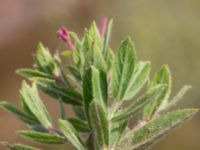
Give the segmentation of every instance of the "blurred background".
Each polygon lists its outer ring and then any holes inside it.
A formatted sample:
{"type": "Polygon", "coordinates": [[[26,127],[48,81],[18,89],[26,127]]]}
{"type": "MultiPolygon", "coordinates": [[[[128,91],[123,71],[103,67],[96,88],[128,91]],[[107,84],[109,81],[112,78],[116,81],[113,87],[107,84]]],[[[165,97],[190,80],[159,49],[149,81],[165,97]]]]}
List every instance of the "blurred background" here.
{"type": "MultiPolygon", "coordinates": [[[[173,82],[173,90],[172,97],[185,84],[189,84],[194,87],[184,98],[184,99],[176,108],[194,107],[199,108],[200,106],[200,30],[200,0],[41,0],[0,0],[0,93],[0,99],[8,101],[19,105],[18,91],[21,86],[21,82],[23,79],[15,74],[16,68],[31,67],[33,63],[32,56],[36,49],[37,43],[41,41],[53,51],[58,47],[59,43],[56,37],[56,32],[60,26],[66,26],[71,30],[75,31],[82,35],[84,28],[89,26],[92,20],[99,22],[104,15],[114,19],[114,26],[111,45],[115,50],[119,45],[120,41],[128,35],[132,37],[135,43],[137,50],[137,54],[140,59],[152,61],[152,72],[154,72],[163,64],[169,64],[172,70],[173,82]]],[[[184,124],[156,145],[152,147],[152,150],[200,150],[200,113],[194,119],[184,124]]],[[[14,131],[26,128],[24,124],[18,121],[16,118],[4,111],[0,110],[0,141],[19,142],[25,142],[22,138],[16,135],[14,131]]],[[[44,97],[45,101],[52,115],[56,118],[55,112],[57,108],[54,101],[51,101],[44,97]]],[[[41,145],[35,145],[43,147],[43,150],[59,148],[58,146],[51,146],[51,148],[41,145]]],[[[72,147],[63,145],[63,149],[72,149],[72,147]]]]}

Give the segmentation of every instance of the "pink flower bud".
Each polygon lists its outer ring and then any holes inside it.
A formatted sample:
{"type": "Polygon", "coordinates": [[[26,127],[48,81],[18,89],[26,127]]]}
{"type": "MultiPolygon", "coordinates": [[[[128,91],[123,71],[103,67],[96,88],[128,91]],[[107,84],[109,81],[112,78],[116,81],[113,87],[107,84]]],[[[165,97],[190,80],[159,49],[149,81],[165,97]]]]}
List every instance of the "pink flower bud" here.
{"type": "Polygon", "coordinates": [[[65,43],[66,41],[67,47],[68,45],[69,50],[74,50],[74,46],[71,40],[68,29],[64,27],[61,27],[58,31],[57,33],[59,38],[63,40],[65,43]]]}
{"type": "Polygon", "coordinates": [[[103,17],[100,25],[100,35],[102,39],[103,39],[105,35],[106,29],[108,18],[107,17],[103,17]]]}

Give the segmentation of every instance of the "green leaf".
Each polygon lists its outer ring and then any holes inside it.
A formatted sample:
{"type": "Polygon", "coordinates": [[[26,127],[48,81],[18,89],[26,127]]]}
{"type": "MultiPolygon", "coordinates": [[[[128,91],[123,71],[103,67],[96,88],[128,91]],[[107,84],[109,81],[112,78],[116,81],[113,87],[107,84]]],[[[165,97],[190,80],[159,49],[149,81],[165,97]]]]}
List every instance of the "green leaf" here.
{"type": "Polygon", "coordinates": [[[70,122],[66,120],[59,119],[59,127],[61,131],[62,131],[64,135],[73,145],[75,147],[79,150],[85,150],[85,148],[77,132],[70,122]]]}
{"type": "Polygon", "coordinates": [[[90,131],[88,123],[86,121],[76,118],[70,118],[68,119],[67,119],[73,126],[78,132],[89,132],[90,131]]]}
{"type": "Polygon", "coordinates": [[[181,89],[174,98],[170,101],[167,103],[169,104],[165,105],[167,106],[162,109],[166,110],[174,106],[182,99],[185,94],[186,92],[187,94],[187,91],[191,89],[191,86],[185,85],[187,86],[185,86],[182,88],[181,89]]]}
{"type": "Polygon", "coordinates": [[[148,104],[144,109],[144,111],[143,116],[144,120],[149,120],[154,117],[155,114],[161,110],[162,110],[162,108],[166,106],[168,102],[168,99],[170,95],[171,91],[171,76],[170,71],[167,65],[164,65],[155,75],[151,83],[151,88],[154,87],[159,84],[163,84],[167,85],[167,88],[159,95],[155,98],[155,100],[148,104]]]}
{"type": "Polygon", "coordinates": [[[37,52],[35,56],[36,65],[39,70],[48,74],[55,74],[56,71],[59,70],[57,64],[47,48],[44,47],[42,43],[39,43],[37,52]]]}
{"type": "Polygon", "coordinates": [[[73,105],[82,105],[82,95],[72,89],[68,88],[69,87],[59,85],[54,82],[53,82],[50,80],[45,79],[41,78],[36,81],[37,86],[43,91],[43,92],[56,99],[60,99],[65,103],[73,105]]]}
{"type": "Polygon", "coordinates": [[[65,50],[62,54],[64,56],[68,58],[72,58],[70,57],[74,55],[72,54],[73,52],[69,50],[65,50]]]}
{"type": "Polygon", "coordinates": [[[75,111],[76,117],[77,117],[82,120],[86,120],[87,118],[83,107],[78,106],[74,106],[76,107],[73,107],[74,113],[75,111]]]}
{"type": "Polygon", "coordinates": [[[73,76],[73,78],[74,76],[77,81],[81,81],[82,79],[81,75],[78,70],[74,67],[72,66],[67,66],[67,67],[69,71],[73,76]]]}
{"type": "Polygon", "coordinates": [[[93,63],[96,68],[104,72],[106,72],[107,68],[106,62],[105,61],[101,50],[100,49],[95,43],[93,46],[93,52],[94,50],[93,55],[93,63]]]}
{"type": "Polygon", "coordinates": [[[60,117],[63,119],[66,119],[66,115],[63,101],[62,100],[58,100],[59,108],[60,113],[60,117]]]}
{"type": "Polygon", "coordinates": [[[139,130],[133,130],[132,132],[128,132],[127,135],[126,134],[119,143],[117,148],[119,148],[116,150],[125,150],[123,149],[130,150],[140,150],[145,149],[150,146],[156,141],[160,138],[164,136],[170,131],[182,123],[186,120],[190,118],[195,114],[196,114],[198,110],[196,109],[183,109],[185,110],[180,110],[168,113],[158,118],[151,121],[143,127],[138,129],[139,130]]]}
{"type": "Polygon", "coordinates": [[[0,146],[1,145],[9,149],[10,150],[38,150],[40,149],[36,148],[30,146],[19,144],[10,144],[6,142],[0,142],[0,146]]]}
{"type": "Polygon", "coordinates": [[[111,68],[114,62],[115,55],[114,54],[112,50],[112,49],[109,48],[108,50],[104,51],[104,55],[103,53],[104,57],[107,67],[106,66],[107,70],[108,72],[111,68]]]}
{"type": "Polygon", "coordinates": [[[89,66],[93,64],[93,44],[94,44],[92,39],[90,35],[87,33],[86,32],[85,38],[84,36],[82,51],[83,51],[84,59],[85,60],[84,63],[83,67],[86,68],[90,67],[89,66]]]}
{"type": "Polygon", "coordinates": [[[40,99],[38,93],[35,83],[34,85],[33,83],[33,87],[31,87],[25,82],[23,82],[22,87],[22,89],[20,91],[21,95],[23,98],[25,103],[26,103],[30,110],[35,116],[42,125],[47,128],[51,127],[51,120],[49,115],[44,105],[40,99]]]}
{"type": "Polygon", "coordinates": [[[88,32],[92,39],[92,41],[96,43],[99,48],[103,47],[102,46],[102,40],[100,35],[99,30],[95,22],[92,22],[92,24],[88,32]]]}
{"type": "Polygon", "coordinates": [[[20,97],[21,105],[25,113],[32,118],[34,119],[32,120],[34,120],[38,123],[36,124],[40,124],[40,123],[33,113],[31,111],[29,107],[25,101],[23,96],[20,94],[20,97]]]}
{"type": "Polygon", "coordinates": [[[137,65],[135,70],[131,77],[130,82],[126,91],[125,96],[124,94],[124,99],[128,100],[129,99],[130,99],[138,93],[138,92],[143,86],[146,82],[149,76],[150,70],[150,62],[139,62],[137,65]]]}
{"type": "Polygon", "coordinates": [[[93,66],[92,67],[92,82],[93,96],[93,100],[97,102],[104,110],[106,110],[107,102],[107,81],[105,80],[103,80],[101,72],[93,66]]]}
{"type": "Polygon", "coordinates": [[[85,67],[90,67],[90,65],[94,65],[99,69],[105,70],[106,65],[103,58],[101,51],[102,45],[102,40],[100,36],[99,31],[97,27],[95,22],[93,22],[93,23],[89,30],[87,32],[86,30],[85,36],[83,42],[83,47],[82,51],[84,55],[84,60],[86,60],[84,66],[85,67]]]}
{"type": "Polygon", "coordinates": [[[113,97],[115,97],[119,100],[124,100],[124,95],[128,87],[129,82],[135,67],[135,62],[136,58],[135,53],[135,49],[133,45],[133,43],[130,38],[128,38],[124,41],[123,41],[117,53],[117,57],[115,62],[114,62],[112,74],[112,91],[113,97]]]}
{"type": "Polygon", "coordinates": [[[124,134],[125,131],[128,127],[128,120],[124,120],[126,121],[117,122],[112,124],[111,134],[110,132],[109,137],[109,147],[114,150],[117,145],[117,144],[121,138],[124,134]]]}
{"type": "Polygon", "coordinates": [[[82,74],[85,62],[84,54],[82,49],[75,49],[73,52],[73,56],[72,54],[73,58],[73,61],[76,65],[76,67],[82,76],[82,74]]]}
{"type": "Polygon", "coordinates": [[[113,23],[113,20],[109,20],[108,24],[107,25],[105,34],[104,41],[103,40],[104,44],[103,47],[103,51],[106,51],[108,49],[111,36],[111,32],[113,23]]]}
{"type": "Polygon", "coordinates": [[[129,119],[133,115],[138,111],[150,102],[164,90],[166,89],[166,86],[162,85],[157,85],[157,86],[153,88],[148,90],[146,94],[145,94],[139,98],[130,106],[123,111],[119,113],[115,116],[112,119],[113,122],[121,121],[129,119]]]}
{"type": "Polygon", "coordinates": [[[66,142],[66,138],[62,136],[55,134],[53,134],[55,135],[46,133],[31,131],[26,131],[22,130],[24,131],[18,131],[17,133],[27,139],[29,139],[36,142],[47,144],[61,144],[66,142]]]}
{"type": "Polygon", "coordinates": [[[74,41],[73,44],[74,42],[76,46],[80,47],[82,44],[82,43],[79,38],[78,35],[74,32],[70,31],[70,35],[73,41],[74,41]]]}
{"type": "Polygon", "coordinates": [[[31,127],[31,128],[33,131],[45,133],[49,133],[49,129],[48,129],[41,125],[34,125],[32,126],[31,127]]]}
{"type": "Polygon", "coordinates": [[[93,92],[92,87],[92,73],[91,66],[90,68],[86,68],[83,75],[83,94],[84,104],[84,108],[86,113],[87,119],[89,116],[89,107],[90,103],[93,99],[93,95],[92,90],[93,92]]]}
{"type": "Polygon", "coordinates": [[[53,79],[53,77],[46,73],[42,72],[38,70],[29,69],[23,68],[24,69],[19,69],[15,72],[18,74],[24,77],[29,78],[33,80],[35,79],[33,78],[39,78],[37,77],[46,78],[53,79]]]}
{"type": "Polygon", "coordinates": [[[3,101],[1,101],[0,104],[0,108],[2,108],[9,112],[13,114],[19,119],[24,122],[30,125],[38,124],[38,121],[33,118],[33,117],[29,115],[24,112],[23,112],[20,110],[14,105],[10,103],[3,101]]]}
{"type": "Polygon", "coordinates": [[[94,101],[92,101],[90,105],[90,121],[92,129],[94,136],[94,138],[96,142],[97,149],[104,149],[108,148],[109,140],[109,126],[107,114],[104,110],[99,104],[94,101]]]}

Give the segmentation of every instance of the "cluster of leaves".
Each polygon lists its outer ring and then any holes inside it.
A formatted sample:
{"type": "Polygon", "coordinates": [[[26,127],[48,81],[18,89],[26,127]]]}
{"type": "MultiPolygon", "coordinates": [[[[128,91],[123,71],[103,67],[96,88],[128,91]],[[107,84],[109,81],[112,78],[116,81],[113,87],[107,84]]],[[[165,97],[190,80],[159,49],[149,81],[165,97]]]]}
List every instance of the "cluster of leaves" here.
{"type": "MultiPolygon", "coordinates": [[[[199,110],[195,109],[184,109],[168,112],[167,111],[179,101],[191,86],[184,86],[176,96],[170,100],[171,86],[171,76],[170,71],[167,65],[162,66],[150,81],[149,76],[151,63],[148,61],[137,61],[133,43],[130,38],[124,39],[115,55],[109,46],[109,42],[112,24],[112,20],[105,24],[103,35],[99,30],[95,22],[93,22],[90,28],[86,29],[84,37],[81,39],[73,32],[69,32],[73,45],[74,49],[63,52],[68,59],[72,58],[73,65],[68,65],[66,69],[61,65],[61,61],[59,54],[51,55],[48,49],[40,43],[34,58],[35,62],[34,69],[21,69],[16,72],[29,79],[33,85],[31,86],[24,81],[20,93],[20,98],[22,110],[18,108],[14,105],[5,101],[0,101],[0,107],[10,112],[30,127],[30,130],[21,130],[16,132],[21,136],[36,142],[47,144],[62,144],[69,141],[77,150],[144,150],[150,146],[161,137],[180,124],[191,117],[199,110]],[[38,89],[52,97],[59,103],[60,109],[60,119],[57,121],[53,121],[46,108],[39,96],[38,89]],[[73,109],[76,116],[72,118],[66,116],[64,106],[65,104],[70,105],[73,109]],[[139,118],[135,123],[132,127],[129,122],[136,114],[139,118]],[[144,86],[145,94],[137,94],[144,86]]],[[[3,142],[1,143],[10,150],[38,150],[35,148],[19,144],[10,144],[3,142]]]]}

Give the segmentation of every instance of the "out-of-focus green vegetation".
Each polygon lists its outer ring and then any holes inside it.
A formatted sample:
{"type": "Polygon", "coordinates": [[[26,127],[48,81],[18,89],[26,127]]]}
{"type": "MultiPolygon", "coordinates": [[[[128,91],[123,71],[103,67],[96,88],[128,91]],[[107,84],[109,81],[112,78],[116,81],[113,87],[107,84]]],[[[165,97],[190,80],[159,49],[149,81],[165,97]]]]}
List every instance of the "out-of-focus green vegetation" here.
{"type": "MultiPolygon", "coordinates": [[[[32,62],[30,53],[34,52],[38,41],[43,41],[45,45],[49,45],[52,50],[57,48],[61,44],[56,40],[55,33],[59,27],[64,25],[69,27],[69,29],[77,31],[81,34],[84,27],[89,25],[92,20],[100,20],[102,16],[107,16],[114,19],[114,27],[112,41],[112,47],[117,48],[121,40],[128,35],[132,37],[135,43],[139,57],[146,60],[152,60],[153,72],[163,64],[168,63],[172,71],[173,81],[173,95],[185,84],[189,84],[194,87],[185,97],[183,101],[176,107],[181,108],[187,106],[200,108],[200,78],[199,80],[200,72],[200,41],[200,0],[74,0],[68,0],[48,1],[42,2],[33,0],[29,2],[21,1],[22,8],[19,3],[10,2],[4,13],[0,11],[0,19],[2,23],[0,27],[1,34],[0,39],[6,42],[0,42],[0,65],[1,69],[0,82],[0,99],[7,99],[18,103],[18,90],[22,79],[14,74],[14,70],[23,67],[30,67],[32,62]],[[4,27],[5,22],[1,18],[9,18],[5,15],[17,15],[17,13],[11,13],[15,8],[19,10],[22,16],[11,17],[7,22],[7,31],[4,27]],[[21,19],[16,27],[15,23],[13,18],[17,19],[21,19]],[[15,26],[11,31],[11,25],[15,26]]],[[[156,150],[167,150],[171,149],[182,150],[200,150],[200,145],[199,141],[200,137],[200,115],[198,114],[193,120],[187,123],[151,149],[156,150]]],[[[0,120],[1,124],[0,133],[0,140],[17,141],[22,141],[14,135],[14,130],[19,129],[24,126],[8,114],[0,110],[0,120]],[[4,124],[8,121],[10,125],[4,124]]],[[[53,114],[55,106],[53,102],[46,101],[51,108],[51,114],[53,114]]],[[[0,5],[6,7],[2,3],[7,0],[1,0],[0,5]]],[[[46,147],[43,149],[51,149],[46,147]]]]}

